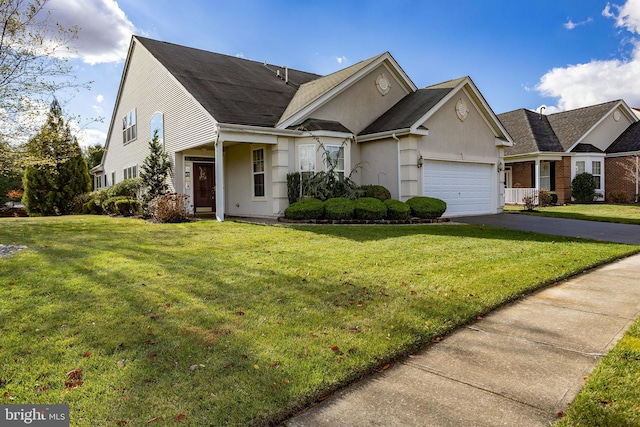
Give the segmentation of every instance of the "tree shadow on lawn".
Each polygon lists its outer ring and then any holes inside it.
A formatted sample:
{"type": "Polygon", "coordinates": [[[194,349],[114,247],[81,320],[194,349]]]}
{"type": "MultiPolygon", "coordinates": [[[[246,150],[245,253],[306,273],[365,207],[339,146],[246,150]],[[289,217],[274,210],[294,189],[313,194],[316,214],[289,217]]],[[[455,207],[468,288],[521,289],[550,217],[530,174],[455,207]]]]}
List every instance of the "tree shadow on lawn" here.
{"type": "Polygon", "coordinates": [[[374,225],[352,226],[328,225],[314,226],[296,225],[290,227],[296,230],[352,240],[358,242],[363,242],[404,237],[417,235],[498,240],[511,240],[515,242],[524,241],[553,243],[558,242],[595,242],[603,244],[610,244],[612,243],[575,237],[570,237],[507,229],[497,227],[480,225],[454,224],[428,224],[426,225],[374,225]]]}

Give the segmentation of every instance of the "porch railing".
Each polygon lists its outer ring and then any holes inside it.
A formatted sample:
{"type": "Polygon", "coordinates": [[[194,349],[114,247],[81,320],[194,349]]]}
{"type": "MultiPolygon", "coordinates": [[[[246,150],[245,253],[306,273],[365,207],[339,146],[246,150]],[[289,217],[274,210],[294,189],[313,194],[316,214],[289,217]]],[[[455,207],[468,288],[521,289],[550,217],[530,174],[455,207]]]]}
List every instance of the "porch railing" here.
{"type": "Polygon", "coordinates": [[[538,203],[538,191],[534,188],[505,188],[505,204],[514,204],[523,205],[524,203],[523,198],[529,196],[534,198],[533,203],[536,204],[538,203]]]}

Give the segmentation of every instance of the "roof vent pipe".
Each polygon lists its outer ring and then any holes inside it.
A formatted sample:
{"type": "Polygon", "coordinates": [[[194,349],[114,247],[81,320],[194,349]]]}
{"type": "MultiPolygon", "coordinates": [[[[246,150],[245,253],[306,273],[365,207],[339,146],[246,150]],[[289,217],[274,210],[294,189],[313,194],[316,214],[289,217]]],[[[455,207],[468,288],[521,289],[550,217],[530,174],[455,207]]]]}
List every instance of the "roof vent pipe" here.
{"type": "Polygon", "coordinates": [[[288,67],[286,66],[284,66],[285,74],[285,79],[284,77],[285,83],[286,84],[288,84],[288,67]]]}

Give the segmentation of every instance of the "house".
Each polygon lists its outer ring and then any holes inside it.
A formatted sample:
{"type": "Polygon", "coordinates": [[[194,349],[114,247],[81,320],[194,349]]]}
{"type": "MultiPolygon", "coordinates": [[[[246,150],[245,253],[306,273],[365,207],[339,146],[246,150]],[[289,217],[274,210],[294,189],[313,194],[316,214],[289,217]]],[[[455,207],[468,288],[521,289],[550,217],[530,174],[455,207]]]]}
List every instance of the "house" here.
{"type": "Polygon", "coordinates": [[[393,198],[404,200],[419,194],[442,198],[449,205],[445,216],[500,212],[504,204],[503,150],[512,144],[510,137],[470,78],[465,77],[419,90],[390,54],[386,52],[326,76],[133,36],[126,60],[101,164],[92,170],[98,189],[138,175],[140,166],[148,153],[148,142],[156,129],[172,164],[171,186],[174,191],[188,195],[195,212],[214,212],[220,221],[229,216],[278,217],[288,205],[287,174],[293,172],[312,173],[325,170],[325,152],[336,161],[338,174],[351,177],[359,184],[379,184],[389,188],[393,198]]]}
{"type": "Polygon", "coordinates": [[[537,190],[547,190],[557,193],[559,203],[571,202],[571,182],[577,174],[587,172],[593,174],[599,199],[604,200],[615,191],[623,191],[634,200],[638,192],[635,188],[637,177],[630,170],[636,161],[640,147],[636,123],[640,120],[633,110],[622,99],[554,114],[546,115],[524,109],[514,110],[497,116],[512,137],[515,144],[505,148],[506,182],[506,203],[521,203],[524,195],[537,194],[537,190]]]}

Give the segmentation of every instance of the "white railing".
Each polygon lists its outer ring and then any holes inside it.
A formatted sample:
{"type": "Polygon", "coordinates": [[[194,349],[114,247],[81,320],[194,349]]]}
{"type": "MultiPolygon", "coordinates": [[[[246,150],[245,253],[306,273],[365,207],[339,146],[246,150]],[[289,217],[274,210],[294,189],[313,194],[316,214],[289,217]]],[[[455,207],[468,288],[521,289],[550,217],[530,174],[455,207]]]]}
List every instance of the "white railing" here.
{"type": "Polygon", "coordinates": [[[524,203],[523,198],[529,196],[534,198],[533,203],[536,204],[538,203],[538,191],[534,188],[505,188],[505,204],[514,204],[523,205],[524,203]]]}

